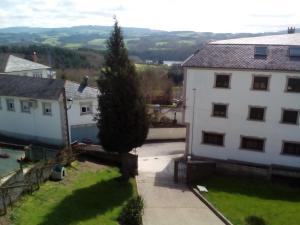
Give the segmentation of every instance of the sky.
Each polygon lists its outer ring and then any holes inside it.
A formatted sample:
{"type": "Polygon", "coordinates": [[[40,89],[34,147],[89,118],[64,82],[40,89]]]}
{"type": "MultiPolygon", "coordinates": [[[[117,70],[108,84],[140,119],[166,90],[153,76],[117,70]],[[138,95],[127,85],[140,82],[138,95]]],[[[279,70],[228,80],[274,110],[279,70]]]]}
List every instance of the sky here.
{"type": "Polygon", "coordinates": [[[113,25],[113,15],[117,16],[121,26],[126,27],[134,27],[147,28],[170,31],[187,30],[202,32],[264,32],[284,30],[289,26],[300,27],[300,0],[205,0],[207,1],[199,0],[0,0],[0,27],[24,26],[37,27],[66,27],[84,25],[113,25]]]}

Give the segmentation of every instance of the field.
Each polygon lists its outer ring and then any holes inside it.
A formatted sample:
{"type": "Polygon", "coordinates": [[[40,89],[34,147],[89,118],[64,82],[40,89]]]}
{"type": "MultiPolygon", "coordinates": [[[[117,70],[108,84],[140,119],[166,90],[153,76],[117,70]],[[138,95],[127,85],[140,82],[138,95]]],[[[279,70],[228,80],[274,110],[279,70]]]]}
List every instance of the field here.
{"type": "Polygon", "coordinates": [[[272,184],[267,181],[257,179],[224,177],[214,177],[202,184],[207,187],[209,192],[205,194],[205,197],[235,225],[247,225],[246,221],[249,220],[249,217],[253,217],[267,225],[300,225],[300,189],[295,187],[293,188],[283,184],[272,184]]]}
{"type": "Polygon", "coordinates": [[[15,225],[78,225],[96,225],[100,224],[107,225],[118,225],[117,219],[125,202],[136,194],[136,185],[133,179],[128,182],[122,182],[118,180],[120,174],[117,168],[105,167],[93,163],[87,162],[82,163],[76,162],[68,171],[66,179],[61,182],[57,182],[49,181],[42,185],[40,189],[29,196],[24,197],[14,208],[10,216],[11,223],[15,225]]]}

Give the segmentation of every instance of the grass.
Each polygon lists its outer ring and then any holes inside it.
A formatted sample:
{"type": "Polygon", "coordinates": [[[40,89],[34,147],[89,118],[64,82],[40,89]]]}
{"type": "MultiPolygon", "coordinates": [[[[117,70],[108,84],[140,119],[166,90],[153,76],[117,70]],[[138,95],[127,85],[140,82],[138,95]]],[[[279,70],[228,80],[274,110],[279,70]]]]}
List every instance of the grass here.
{"type": "Polygon", "coordinates": [[[68,43],[64,45],[65,48],[76,49],[82,47],[83,44],[79,43],[68,43]]]}
{"type": "Polygon", "coordinates": [[[106,40],[107,39],[95,39],[88,41],[89,46],[90,45],[99,46],[105,46],[106,40]]]}
{"type": "Polygon", "coordinates": [[[235,225],[246,225],[246,221],[253,217],[257,218],[265,222],[266,225],[282,225],[286,224],[291,225],[300,225],[300,189],[292,188],[286,185],[280,184],[272,184],[269,181],[247,178],[221,177],[215,176],[202,184],[207,187],[209,192],[203,195],[235,225]]]}
{"type": "Polygon", "coordinates": [[[108,168],[100,170],[90,169],[85,168],[82,164],[77,163],[72,169],[68,169],[68,175],[64,181],[60,182],[49,181],[42,185],[40,189],[34,193],[23,198],[13,210],[10,217],[12,224],[17,225],[84,225],[118,225],[117,219],[125,202],[136,195],[136,185],[133,179],[128,182],[122,182],[118,180],[120,174],[117,168],[108,168]]]}

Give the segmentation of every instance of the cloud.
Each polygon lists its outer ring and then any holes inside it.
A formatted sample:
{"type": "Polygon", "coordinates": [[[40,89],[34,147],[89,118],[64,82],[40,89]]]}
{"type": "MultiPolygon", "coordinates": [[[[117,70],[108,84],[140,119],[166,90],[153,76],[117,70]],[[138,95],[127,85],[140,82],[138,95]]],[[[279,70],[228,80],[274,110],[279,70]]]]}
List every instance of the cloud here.
{"type": "Polygon", "coordinates": [[[122,26],[139,27],[144,27],[163,30],[188,30],[218,32],[254,32],[273,31],[295,25],[300,23],[300,15],[298,11],[300,4],[299,0],[286,0],[283,2],[280,0],[228,0],[224,1],[218,0],[203,1],[189,0],[112,0],[107,1],[101,0],[0,0],[0,27],[22,26],[56,27],[86,25],[110,25],[113,23],[112,16],[117,15],[122,26]]]}

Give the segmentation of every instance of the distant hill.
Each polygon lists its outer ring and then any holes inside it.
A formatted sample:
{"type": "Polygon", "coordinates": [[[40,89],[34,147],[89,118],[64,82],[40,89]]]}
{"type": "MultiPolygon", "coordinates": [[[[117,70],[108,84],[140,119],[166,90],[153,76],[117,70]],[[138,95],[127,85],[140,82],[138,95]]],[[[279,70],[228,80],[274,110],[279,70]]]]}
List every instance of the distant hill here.
{"type": "MultiPolygon", "coordinates": [[[[143,60],[149,59],[156,60],[171,60],[180,61],[186,58],[205,43],[215,40],[229,39],[233,38],[248,37],[286,33],[286,31],[267,33],[259,33],[255,34],[249,33],[212,33],[208,32],[178,31],[170,32],[159,30],[153,30],[145,28],[133,28],[123,27],[125,42],[129,50],[130,55],[143,60]]],[[[101,51],[105,50],[105,43],[111,31],[112,27],[108,26],[75,26],[77,27],[59,28],[43,28],[21,27],[0,28],[0,45],[18,45],[41,44],[56,46],[72,49],[92,49],[101,51]]]]}

